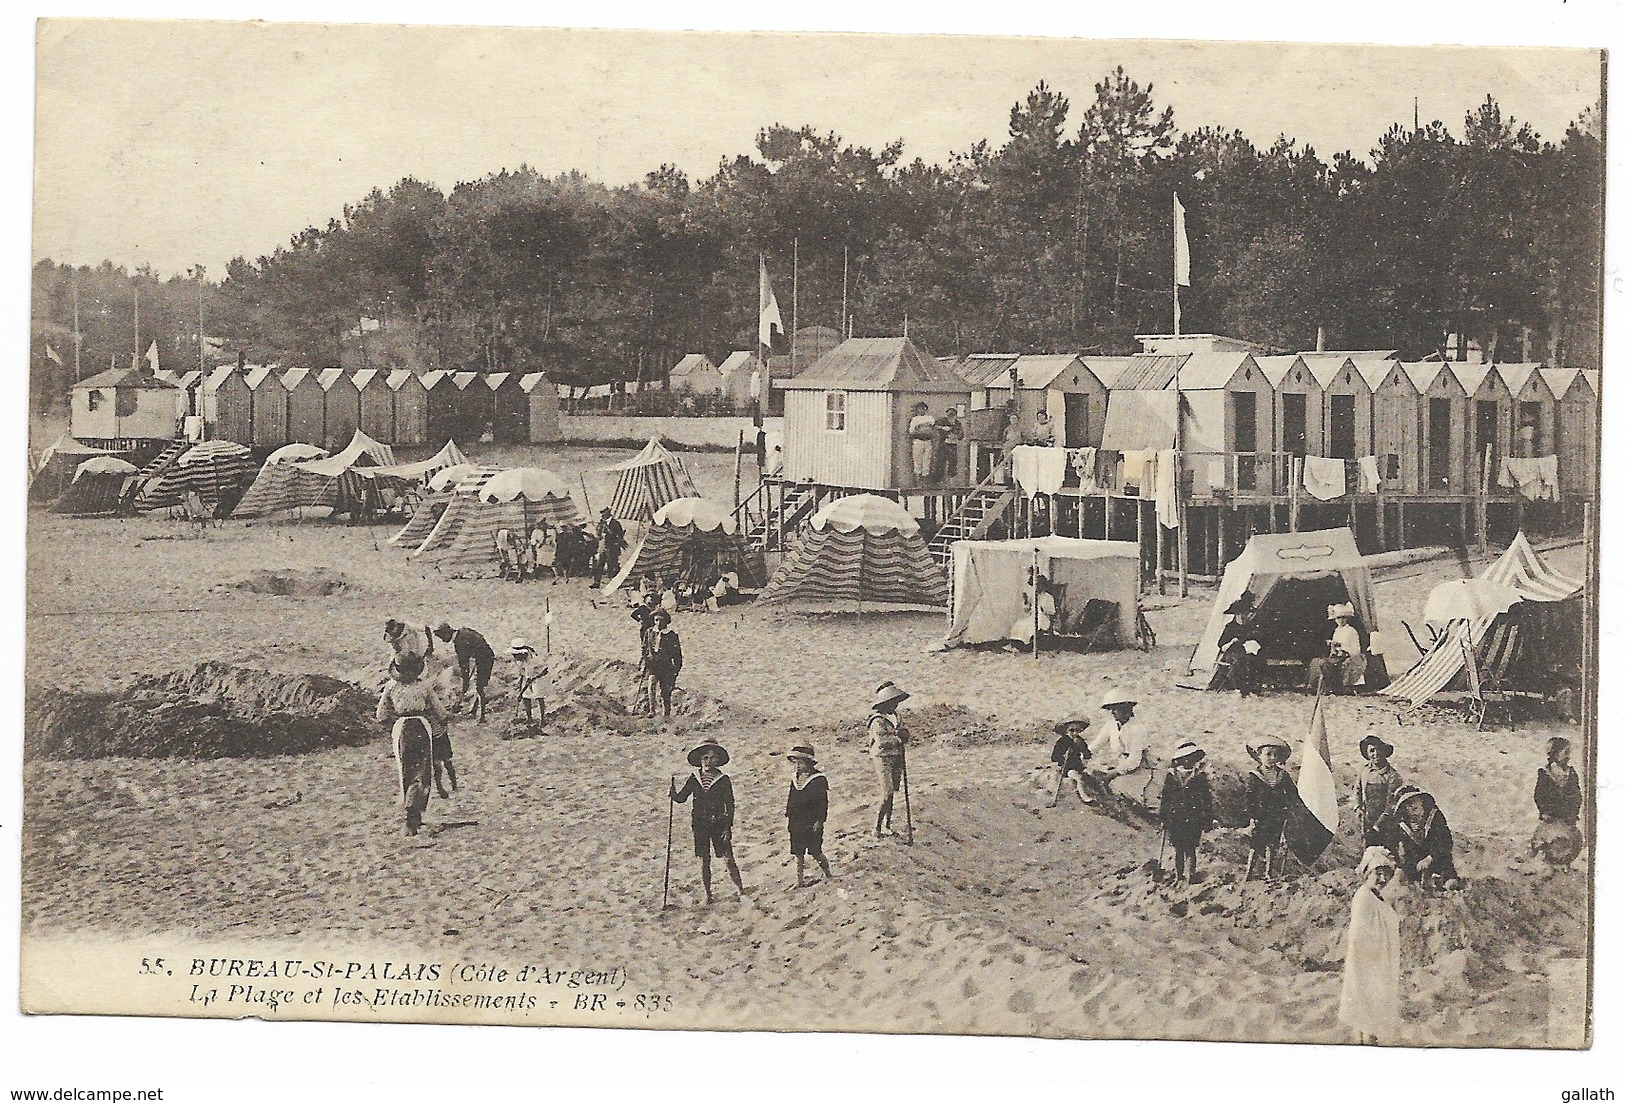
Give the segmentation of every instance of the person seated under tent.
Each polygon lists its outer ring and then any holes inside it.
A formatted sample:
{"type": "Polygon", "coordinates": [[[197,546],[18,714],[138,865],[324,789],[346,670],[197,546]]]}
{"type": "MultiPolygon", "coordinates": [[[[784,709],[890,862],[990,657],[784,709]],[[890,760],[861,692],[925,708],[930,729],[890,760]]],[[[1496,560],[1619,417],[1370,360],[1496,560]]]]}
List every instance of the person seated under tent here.
{"type": "Polygon", "coordinates": [[[1367,664],[1365,638],[1355,623],[1355,612],[1352,603],[1341,603],[1328,607],[1328,618],[1335,626],[1328,642],[1326,654],[1312,658],[1308,665],[1309,687],[1317,693],[1343,694],[1355,692],[1364,679],[1367,664]]]}

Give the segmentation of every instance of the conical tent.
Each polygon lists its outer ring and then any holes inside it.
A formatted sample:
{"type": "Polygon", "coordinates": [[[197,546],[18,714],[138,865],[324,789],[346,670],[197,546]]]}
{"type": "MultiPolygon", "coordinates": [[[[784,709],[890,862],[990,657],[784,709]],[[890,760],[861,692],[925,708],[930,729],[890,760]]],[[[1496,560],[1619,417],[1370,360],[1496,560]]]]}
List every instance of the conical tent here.
{"type": "Polygon", "coordinates": [[[837,499],[816,512],[802,541],[783,562],[762,595],[762,602],[785,600],[849,600],[868,603],[946,605],[949,597],[946,578],[928,553],[916,520],[894,501],[876,495],[862,494],[837,499]]]}
{"type": "Polygon", "coordinates": [[[65,433],[42,452],[29,485],[29,499],[35,501],[49,501],[64,492],[82,463],[93,457],[114,455],[111,450],[85,445],[65,433]]]}
{"type": "Polygon", "coordinates": [[[461,463],[436,471],[427,481],[428,494],[422,498],[408,523],[388,540],[391,545],[415,549],[426,540],[446,511],[465,480],[469,481],[464,493],[473,494],[500,469],[461,463]]]}
{"type": "Polygon", "coordinates": [[[957,541],[953,546],[951,621],[945,645],[951,647],[1012,639],[1026,641],[1032,638],[1033,611],[1029,575],[1035,565],[1057,601],[1050,628],[1054,635],[1067,635],[1083,626],[1089,602],[1106,602],[1116,606],[1114,635],[1119,647],[1132,646],[1138,637],[1140,547],[1135,542],[1087,540],[1050,536],[1035,539],[990,541],[957,541]]]}
{"type": "Polygon", "coordinates": [[[500,473],[500,469],[470,466],[464,475],[446,487],[445,507],[422,538],[402,538],[401,545],[409,547],[411,556],[417,557],[443,548],[450,537],[462,523],[466,513],[477,505],[477,495],[491,479],[500,473]]]}
{"type": "Polygon", "coordinates": [[[255,478],[258,469],[250,450],[244,446],[223,439],[199,443],[178,458],[173,468],[143,488],[136,499],[136,508],[142,510],[179,506],[188,491],[196,491],[210,512],[231,509],[255,478]]]}
{"type": "Polygon", "coordinates": [[[1356,620],[1367,634],[1379,631],[1370,572],[1347,527],[1321,531],[1254,535],[1238,557],[1226,566],[1210,617],[1190,665],[1193,670],[1213,670],[1218,656],[1218,640],[1228,619],[1224,611],[1244,593],[1252,593],[1261,621],[1271,626],[1265,658],[1284,657],[1307,660],[1322,651],[1330,626],[1326,618],[1327,606],[1347,602],[1354,606],[1356,620]]]}
{"type": "Polygon", "coordinates": [[[496,534],[506,529],[523,536],[542,520],[557,525],[580,521],[580,514],[566,484],[549,470],[534,468],[522,468],[497,472],[473,498],[459,498],[460,509],[453,528],[444,535],[432,558],[437,569],[450,577],[469,577],[491,572],[499,563],[496,534]]]}
{"type": "Polygon", "coordinates": [[[127,461],[111,456],[100,456],[83,461],[75,472],[72,482],[52,507],[55,512],[80,516],[116,512],[129,479],[138,474],[139,469],[127,461]]]}
{"type": "Polygon", "coordinates": [[[1381,691],[1418,705],[1447,689],[1461,685],[1467,647],[1473,647],[1480,674],[1546,689],[1565,679],[1577,680],[1583,625],[1584,583],[1550,567],[1519,531],[1505,553],[1478,578],[1442,584],[1428,596],[1428,619],[1454,612],[1428,650],[1412,668],[1381,691]]]}
{"type": "Polygon", "coordinates": [[[618,575],[604,589],[603,596],[637,584],[647,576],[689,578],[703,584],[720,573],[735,572],[742,587],[760,587],[765,580],[762,555],[750,551],[740,537],[734,517],[722,505],[700,498],[686,497],[673,500],[655,514],[643,537],[618,575]]]}
{"type": "Polygon", "coordinates": [[[697,496],[691,480],[679,459],[661,444],[658,438],[652,438],[643,450],[631,459],[602,469],[617,472],[617,481],[608,506],[612,515],[623,520],[647,522],[667,503],[681,497],[697,496]]]}
{"type": "Polygon", "coordinates": [[[326,450],[314,445],[296,442],[282,446],[270,454],[254,482],[231,513],[235,519],[251,519],[293,509],[304,503],[300,499],[302,485],[305,493],[313,493],[315,488],[307,482],[302,484],[302,473],[296,465],[303,461],[327,457],[326,450]]]}

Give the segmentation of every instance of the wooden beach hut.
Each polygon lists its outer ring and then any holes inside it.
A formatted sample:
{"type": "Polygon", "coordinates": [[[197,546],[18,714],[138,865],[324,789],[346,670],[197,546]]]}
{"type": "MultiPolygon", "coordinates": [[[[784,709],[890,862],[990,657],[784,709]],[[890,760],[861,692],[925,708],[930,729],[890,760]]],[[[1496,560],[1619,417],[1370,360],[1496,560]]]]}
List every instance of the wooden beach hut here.
{"type": "Polygon", "coordinates": [[[1324,391],[1319,381],[1301,355],[1256,357],[1255,361],[1274,390],[1272,422],[1277,449],[1291,457],[1318,456],[1325,455],[1324,426],[1324,391]]]}
{"type": "Polygon", "coordinates": [[[86,441],[172,440],[178,435],[185,397],[178,386],[138,367],[110,369],[75,383],[70,392],[70,431],[75,438],[86,441]]]}
{"type": "Polygon", "coordinates": [[[1468,494],[1473,491],[1468,481],[1467,440],[1468,398],[1456,374],[1442,361],[1404,362],[1404,368],[1418,394],[1419,410],[1419,433],[1422,449],[1422,489],[1424,493],[1468,494]]]}
{"type": "Polygon", "coordinates": [[[1347,356],[1304,356],[1304,361],[1320,385],[1323,395],[1322,454],[1331,458],[1349,461],[1373,454],[1371,443],[1371,390],[1364,376],[1347,356]]]}
{"type": "Polygon", "coordinates": [[[314,371],[303,368],[292,368],[282,374],[282,382],[287,394],[287,409],[288,413],[287,434],[290,440],[308,443],[325,443],[325,394],[314,371]]]}
{"type": "Polygon", "coordinates": [[[246,445],[255,443],[252,409],[252,393],[249,383],[249,375],[233,365],[216,368],[204,382],[206,420],[212,422],[212,434],[214,438],[246,445]]]}
{"type": "Polygon", "coordinates": [[[919,485],[912,468],[908,426],[916,403],[923,403],[934,417],[969,401],[971,387],[962,378],[924,353],[906,337],[848,339],[795,378],[781,383],[785,394],[784,474],[789,479],[828,486],[865,489],[904,489],[919,485]]]}
{"type": "MultiPolygon", "coordinates": [[[[1099,447],[1104,425],[1108,390],[1081,357],[1071,354],[1023,354],[1013,361],[1023,397],[1035,408],[1023,421],[1035,420],[1038,409],[1048,413],[1054,426],[1057,445],[1070,448],[1099,447]]],[[[1010,375],[1007,369],[1001,376],[995,376],[985,387],[987,406],[998,408],[1011,397],[1010,375]]]]}
{"type": "Polygon", "coordinates": [[[288,394],[280,374],[270,367],[260,366],[249,369],[246,379],[251,398],[252,440],[247,442],[258,448],[278,448],[289,442],[287,429],[288,419],[288,394]]]}
{"type": "Polygon", "coordinates": [[[457,435],[457,413],[459,390],[456,386],[451,373],[436,370],[424,374],[419,378],[425,391],[427,427],[427,439],[454,439],[457,435]]]}
{"type": "Polygon", "coordinates": [[[483,384],[481,373],[470,371],[450,372],[449,383],[452,389],[453,421],[452,437],[460,437],[467,441],[481,440],[488,428],[494,428],[494,399],[490,390],[483,384]]]}
{"type": "Polygon", "coordinates": [[[1370,397],[1371,453],[1377,457],[1379,473],[1386,490],[1404,494],[1416,494],[1422,491],[1420,396],[1409,374],[1397,359],[1356,357],[1350,360],[1366,382],[1370,397]]]}
{"type": "Polygon", "coordinates": [[[388,373],[385,382],[390,393],[393,431],[393,444],[412,446],[422,445],[429,441],[428,399],[424,377],[408,370],[393,370],[388,373]]]}
{"type": "Polygon", "coordinates": [[[525,397],[526,421],[526,440],[531,443],[552,443],[562,439],[562,435],[557,387],[550,381],[545,372],[527,374],[519,378],[519,389],[525,397]]]}
{"type": "Polygon", "coordinates": [[[362,369],[353,373],[353,382],[359,397],[359,428],[362,433],[376,440],[387,443],[394,443],[393,393],[388,385],[388,372],[384,370],[362,369]]]}
{"type": "Polygon", "coordinates": [[[1536,362],[1496,364],[1496,370],[1510,397],[1509,441],[1507,455],[1522,457],[1541,457],[1555,454],[1556,395],[1536,362]]]}
{"type": "Polygon", "coordinates": [[[1493,365],[1467,362],[1446,362],[1446,368],[1454,374],[1467,399],[1466,446],[1468,461],[1466,467],[1466,493],[1478,493],[1488,452],[1488,470],[1492,488],[1502,458],[1512,455],[1513,420],[1513,400],[1503,378],[1493,365]]]}
{"type": "Polygon", "coordinates": [[[529,418],[528,397],[519,385],[520,377],[517,373],[501,372],[483,375],[483,383],[491,394],[492,408],[492,430],[494,441],[501,443],[528,443],[528,424],[529,418]]]}
{"type": "Polygon", "coordinates": [[[329,449],[342,448],[353,436],[360,424],[360,395],[356,382],[351,374],[339,368],[329,368],[317,373],[318,382],[324,393],[324,442],[329,449]]]}
{"type": "Polygon", "coordinates": [[[1597,482],[1597,397],[1587,374],[1575,369],[1542,369],[1541,373],[1555,400],[1553,452],[1558,458],[1559,489],[1565,498],[1588,498],[1595,494],[1597,482]]]}

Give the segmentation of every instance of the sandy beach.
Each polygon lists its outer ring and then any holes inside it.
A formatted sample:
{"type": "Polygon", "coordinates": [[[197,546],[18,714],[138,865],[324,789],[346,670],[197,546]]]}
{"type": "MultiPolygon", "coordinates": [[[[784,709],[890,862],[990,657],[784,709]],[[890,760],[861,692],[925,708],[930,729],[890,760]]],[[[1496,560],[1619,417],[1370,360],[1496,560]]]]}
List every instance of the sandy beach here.
{"type": "MultiPolygon", "coordinates": [[[[1578,1046],[1565,1007],[1585,1001],[1566,964],[1587,955],[1587,854],[1570,874],[1549,875],[1524,857],[1535,816],[1530,794],[1549,734],[1576,740],[1576,764],[1590,783],[1578,726],[1551,721],[1480,733],[1441,708],[1404,717],[1385,699],[1334,699],[1328,717],[1334,772],[1343,794],[1343,837],[1312,872],[1275,885],[1237,883],[1246,844],[1229,827],[1210,834],[1202,849],[1207,879],[1192,892],[1154,885],[1142,867],[1158,855],[1158,830],[1050,800],[1050,724],[1114,686],[1136,690],[1159,752],[1196,737],[1218,772],[1246,770],[1245,737],[1264,731],[1301,739],[1312,702],[1299,693],[1248,699],[1175,687],[1211,607],[1212,590],[1145,598],[1160,645],[1151,653],[1021,655],[933,649],[946,627],[941,613],[754,607],[678,616],[685,655],[680,713],[669,725],[627,716],[638,637],[620,596],[601,601],[583,580],[558,585],[446,579],[387,543],[391,528],[291,522],[226,523],[201,535],[163,518],[75,520],[36,511],[28,517],[28,686],[116,693],[139,677],[209,662],[350,681],[374,701],[385,672],[384,618],[475,626],[501,651],[514,635],[542,639],[547,608],[563,712],[543,738],[503,739],[513,680],[499,660],[489,722],[453,721],[460,792],[430,804],[424,836],[402,837],[387,730],[362,744],[273,757],[49,759],[31,751],[24,769],[23,927],[25,940],[62,945],[145,933],[179,942],[347,945],[433,960],[623,962],[637,990],[675,995],[665,1017],[602,1019],[602,1025],[1350,1042],[1335,1018],[1352,876],[1356,742],[1374,730],[1396,745],[1395,767],[1436,795],[1453,828],[1467,891],[1435,898],[1403,893],[1405,1045],[1578,1046]],[[705,733],[726,742],[740,809],[734,835],[748,896],[703,906],[684,808],[677,808],[671,910],[660,910],[670,776],[687,773],[683,752],[705,733]],[[874,684],[889,677],[907,688],[914,846],[874,838],[871,773],[860,728],[874,684]],[[784,823],[787,746],[811,740],[833,790],[826,847],[837,878],[795,891],[784,823]],[[343,588],[322,598],[275,596],[240,586],[258,572],[336,578],[343,588]]],[[[1379,571],[1376,592],[1394,673],[1415,658],[1399,619],[1417,624],[1428,588],[1459,573],[1448,557],[1379,571]]],[[[481,458],[542,463],[568,475],[625,457],[626,452],[555,448],[481,458]]],[[[685,455],[702,492],[732,498],[733,456],[685,455]]],[[[589,472],[585,488],[595,509],[608,499],[609,477],[589,472]]],[[[1581,574],[1581,550],[1552,552],[1554,566],[1581,574]]],[[[421,1009],[383,1017],[434,1019],[421,1009]]]]}

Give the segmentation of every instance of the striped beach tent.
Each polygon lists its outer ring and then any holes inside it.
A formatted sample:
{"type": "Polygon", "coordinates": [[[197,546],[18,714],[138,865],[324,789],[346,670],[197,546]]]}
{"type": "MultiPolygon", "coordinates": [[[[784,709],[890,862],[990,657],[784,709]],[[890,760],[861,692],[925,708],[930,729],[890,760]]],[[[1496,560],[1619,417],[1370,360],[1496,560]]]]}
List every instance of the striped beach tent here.
{"type": "Polygon", "coordinates": [[[136,509],[144,510],[179,507],[188,491],[197,491],[205,506],[218,516],[228,513],[255,478],[259,469],[250,450],[246,446],[223,440],[201,442],[181,455],[169,471],[143,488],[136,500],[136,509]]]}
{"type": "Polygon", "coordinates": [[[138,474],[139,469],[127,461],[113,456],[97,456],[82,462],[75,471],[72,482],[52,507],[55,512],[82,516],[117,512],[124,490],[130,479],[138,474]]]}
{"type": "Polygon", "coordinates": [[[697,493],[680,459],[663,446],[657,438],[651,438],[647,445],[633,458],[601,470],[617,472],[617,481],[608,506],[612,515],[623,520],[647,522],[667,503],[681,497],[698,497],[697,493]]]}
{"type": "Polygon", "coordinates": [[[1572,643],[1581,611],[1569,603],[1583,594],[1583,583],[1549,566],[1520,531],[1504,554],[1478,578],[1441,584],[1429,595],[1427,615],[1431,623],[1444,620],[1444,628],[1418,663],[1380,692],[1419,705],[1447,689],[1465,689],[1466,648],[1472,647],[1481,676],[1499,678],[1515,665],[1557,669],[1577,663],[1579,650],[1572,643]]]}
{"type": "MultiPolygon", "coordinates": [[[[497,468],[484,468],[468,463],[461,463],[441,469],[430,476],[426,483],[427,493],[423,496],[409,521],[388,540],[391,545],[415,550],[426,539],[448,507],[454,495],[457,484],[468,476],[482,475],[486,478],[496,473],[497,468]]],[[[484,484],[482,480],[474,485],[473,490],[484,484]]]]}
{"type": "Polygon", "coordinates": [[[798,600],[848,600],[860,602],[946,606],[949,598],[947,578],[927,552],[917,521],[893,500],[868,493],[839,498],[818,510],[800,544],[786,557],[764,591],[761,601],[798,600]]]}
{"type": "Polygon", "coordinates": [[[544,520],[557,526],[582,520],[568,485],[554,473],[541,468],[520,468],[501,471],[490,477],[475,495],[460,499],[456,518],[432,553],[435,567],[449,577],[473,577],[497,571],[499,560],[496,537],[500,531],[509,530],[524,536],[532,527],[544,520]]]}
{"type": "Polygon", "coordinates": [[[656,514],[622,570],[603,590],[604,597],[624,587],[635,587],[647,576],[689,578],[702,584],[725,572],[737,573],[741,587],[758,588],[765,582],[765,569],[761,552],[751,553],[739,535],[735,519],[723,505],[698,497],[683,497],[667,503],[656,514]]]}
{"type": "Polygon", "coordinates": [[[408,547],[413,558],[433,552],[445,546],[449,538],[462,524],[465,511],[473,508],[479,492],[501,469],[466,464],[464,473],[453,481],[443,484],[441,493],[445,494],[445,507],[422,539],[403,537],[400,546],[408,547]]]}
{"type": "Polygon", "coordinates": [[[326,449],[299,441],[280,447],[270,454],[253,483],[232,511],[233,519],[254,519],[294,509],[306,504],[301,495],[308,496],[320,490],[296,466],[303,461],[323,458],[328,455],[326,449]]]}

